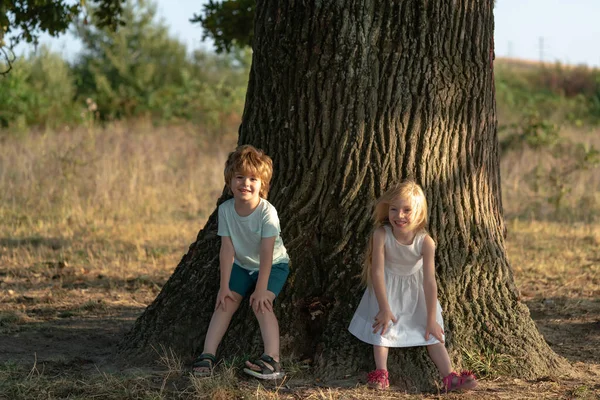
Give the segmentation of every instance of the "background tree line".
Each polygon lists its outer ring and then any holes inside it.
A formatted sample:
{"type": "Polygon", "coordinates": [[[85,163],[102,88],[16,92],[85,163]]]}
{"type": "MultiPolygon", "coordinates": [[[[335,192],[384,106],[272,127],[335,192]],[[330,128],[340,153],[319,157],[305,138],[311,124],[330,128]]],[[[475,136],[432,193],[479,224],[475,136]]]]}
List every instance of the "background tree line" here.
{"type": "MultiPolygon", "coordinates": [[[[105,22],[106,17],[92,12],[75,23],[73,32],[82,43],[82,49],[70,62],[44,46],[12,63],[13,70],[0,79],[0,129],[20,132],[32,128],[49,129],[88,123],[91,119],[103,121],[144,117],[164,124],[181,120],[201,123],[215,127],[228,115],[241,113],[245,96],[251,57],[251,35],[244,34],[252,31],[253,1],[207,2],[204,16],[195,15],[193,20],[203,24],[205,36],[214,40],[217,53],[197,50],[190,55],[183,43],[170,35],[167,26],[156,17],[156,5],[149,0],[124,2],[119,17],[122,25],[115,31],[113,26],[105,22]]],[[[573,67],[561,65],[528,64],[497,60],[495,75],[498,107],[502,129],[527,128],[537,124],[549,133],[552,124],[593,125],[600,123],[600,70],[583,66],[573,67]]],[[[4,71],[8,65],[5,60],[1,66],[4,71]]]]}
{"type": "MultiPolygon", "coordinates": [[[[0,134],[24,134],[32,129],[46,131],[118,120],[146,119],[160,125],[183,123],[200,124],[205,132],[231,135],[240,121],[245,98],[251,59],[254,0],[210,1],[204,5],[203,14],[194,15],[191,19],[204,27],[204,37],[214,41],[216,53],[198,50],[190,53],[183,43],[169,34],[168,27],[157,18],[156,5],[150,0],[123,1],[117,17],[93,2],[82,17],[74,22],[73,32],[82,44],[82,50],[70,61],[44,46],[13,62],[11,71],[0,77],[0,134]]],[[[600,157],[593,143],[574,137],[570,130],[596,127],[600,122],[600,70],[583,66],[532,63],[500,59],[495,61],[495,80],[501,153],[503,157],[513,157],[516,153],[533,152],[539,160],[520,173],[533,200],[531,206],[518,210],[518,216],[564,215],[566,197],[573,193],[575,176],[598,166],[600,157]]],[[[583,195],[574,197],[588,199],[572,210],[596,210],[596,200],[583,195]]],[[[587,219],[595,219],[595,213],[585,213],[587,219]]],[[[8,68],[6,59],[0,71],[8,68]]]]}
{"type": "Polygon", "coordinates": [[[169,35],[167,26],[156,17],[156,5],[149,1],[128,2],[123,5],[121,16],[123,24],[116,32],[109,26],[99,27],[100,23],[94,13],[74,24],[74,33],[84,46],[70,63],[60,55],[43,46],[23,58],[16,59],[11,65],[12,70],[0,79],[0,128],[12,131],[23,131],[33,127],[45,129],[85,124],[92,120],[102,121],[144,117],[163,123],[185,120],[216,127],[222,119],[233,113],[240,113],[243,105],[251,57],[249,49],[234,48],[230,53],[220,55],[203,51],[188,52],[184,44],[169,35]]]}

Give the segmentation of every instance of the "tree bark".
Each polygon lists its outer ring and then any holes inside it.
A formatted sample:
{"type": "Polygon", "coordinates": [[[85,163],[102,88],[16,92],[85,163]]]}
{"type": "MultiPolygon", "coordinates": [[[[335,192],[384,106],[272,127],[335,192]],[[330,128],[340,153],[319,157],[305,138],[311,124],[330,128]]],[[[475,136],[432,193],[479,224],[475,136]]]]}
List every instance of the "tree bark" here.
{"type": "MultiPolygon", "coordinates": [[[[473,0],[342,0],[320,1],[292,0],[279,2],[257,1],[253,61],[239,141],[264,149],[274,160],[275,172],[269,199],[279,211],[283,238],[292,261],[289,281],[277,301],[284,357],[311,358],[317,370],[332,378],[373,368],[372,348],[349,335],[347,328],[364,289],[359,282],[365,246],[372,228],[370,204],[393,183],[411,177],[424,187],[429,204],[430,218],[429,231],[437,244],[436,263],[439,296],[444,312],[448,348],[454,363],[461,364],[464,349],[473,353],[488,351],[509,355],[513,369],[526,378],[556,373],[565,363],[549,349],[519,298],[505,250],[500,184],[493,74],[493,1],[473,0]]],[[[125,352],[140,356],[159,343],[189,357],[203,344],[219,284],[217,223],[215,211],[155,301],[146,309],[122,344],[125,352]]],[[[430,390],[439,377],[424,348],[390,350],[389,368],[393,382],[409,390],[430,390]]],[[[222,356],[257,354],[261,351],[260,333],[249,307],[241,307],[221,345],[222,356]]]]}

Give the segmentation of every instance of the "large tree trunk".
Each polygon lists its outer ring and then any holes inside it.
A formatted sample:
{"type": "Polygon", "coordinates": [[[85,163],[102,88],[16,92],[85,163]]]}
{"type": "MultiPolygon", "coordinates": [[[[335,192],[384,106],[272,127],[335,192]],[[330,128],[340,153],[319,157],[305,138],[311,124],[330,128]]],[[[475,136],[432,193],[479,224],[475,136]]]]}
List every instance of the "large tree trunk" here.
{"type": "MultiPolygon", "coordinates": [[[[429,229],[437,244],[436,265],[440,300],[444,311],[448,344],[453,361],[460,363],[463,348],[475,353],[485,348],[510,356],[521,376],[533,377],[556,372],[563,364],[542,339],[519,297],[505,252],[493,79],[493,2],[485,0],[416,0],[404,1],[346,0],[312,1],[289,0],[257,3],[253,62],[239,142],[262,148],[274,159],[275,171],[270,200],[279,212],[284,242],[292,259],[290,278],[278,302],[283,356],[309,357],[331,377],[373,368],[372,348],[351,336],[346,329],[364,289],[359,284],[364,249],[372,227],[369,204],[394,182],[411,176],[425,187],[431,217],[429,229]]],[[[214,212],[155,301],[145,311],[123,343],[129,354],[148,354],[150,346],[162,344],[188,357],[202,346],[219,283],[216,216],[214,212]]],[[[391,350],[389,363],[392,379],[405,388],[430,389],[437,372],[423,348],[391,350]]],[[[262,349],[257,324],[247,306],[236,315],[221,347],[222,355],[257,353],[262,349]]]]}

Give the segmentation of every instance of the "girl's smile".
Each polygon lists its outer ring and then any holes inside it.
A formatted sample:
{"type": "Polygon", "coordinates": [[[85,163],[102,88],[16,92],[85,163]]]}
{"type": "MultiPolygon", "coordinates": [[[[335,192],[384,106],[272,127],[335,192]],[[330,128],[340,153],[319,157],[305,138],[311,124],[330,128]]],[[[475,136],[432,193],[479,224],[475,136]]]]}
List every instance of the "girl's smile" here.
{"type": "Polygon", "coordinates": [[[411,227],[413,208],[413,203],[408,199],[396,199],[389,204],[388,215],[388,219],[392,227],[396,239],[402,243],[411,243],[414,237],[411,227]]]}
{"type": "Polygon", "coordinates": [[[409,200],[403,199],[399,199],[390,203],[389,207],[388,216],[390,223],[394,226],[399,228],[403,228],[410,224],[411,220],[412,212],[412,204],[409,200]]]}

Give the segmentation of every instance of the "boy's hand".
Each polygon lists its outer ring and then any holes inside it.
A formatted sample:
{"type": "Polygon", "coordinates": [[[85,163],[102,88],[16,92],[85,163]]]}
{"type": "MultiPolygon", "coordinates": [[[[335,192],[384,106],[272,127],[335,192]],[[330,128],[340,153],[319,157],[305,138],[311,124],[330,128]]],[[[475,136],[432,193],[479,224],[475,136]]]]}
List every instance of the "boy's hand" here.
{"type": "Polygon", "coordinates": [[[250,297],[249,302],[255,313],[263,313],[266,311],[272,312],[272,308],[273,296],[271,293],[266,290],[255,290],[253,294],[250,297]]]}
{"type": "Polygon", "coordinates": [[[425,335],[425,340],[429,340],[430,336],[431,335],[432,335],[442,343],[444,343],[444,332],[440,325],[435,321],[429,321],[427,324],[425,335]]]}
{"type": "Polygon", "coordinates": [[[232,301],[236,301],[233,295],[233,293],[228,287],[226,288],[220,288],[219,292],[218,293],[215,308],[216,311],[220,306],[224,312],[225,310],[226,312],[226,298],[228,298],[232,301]]]}
{"type": "Polygon", "coordinates": [[[375,322],[372,327],[374,328],[373,333],[378,333],[379,330],[381,330],[381,335],[384,335],[389,327],[389,322],[392,321],[395,323],[397,322],[397,319],[389,309],[384,309],[379,311],[375,318],[375,322]]]}

